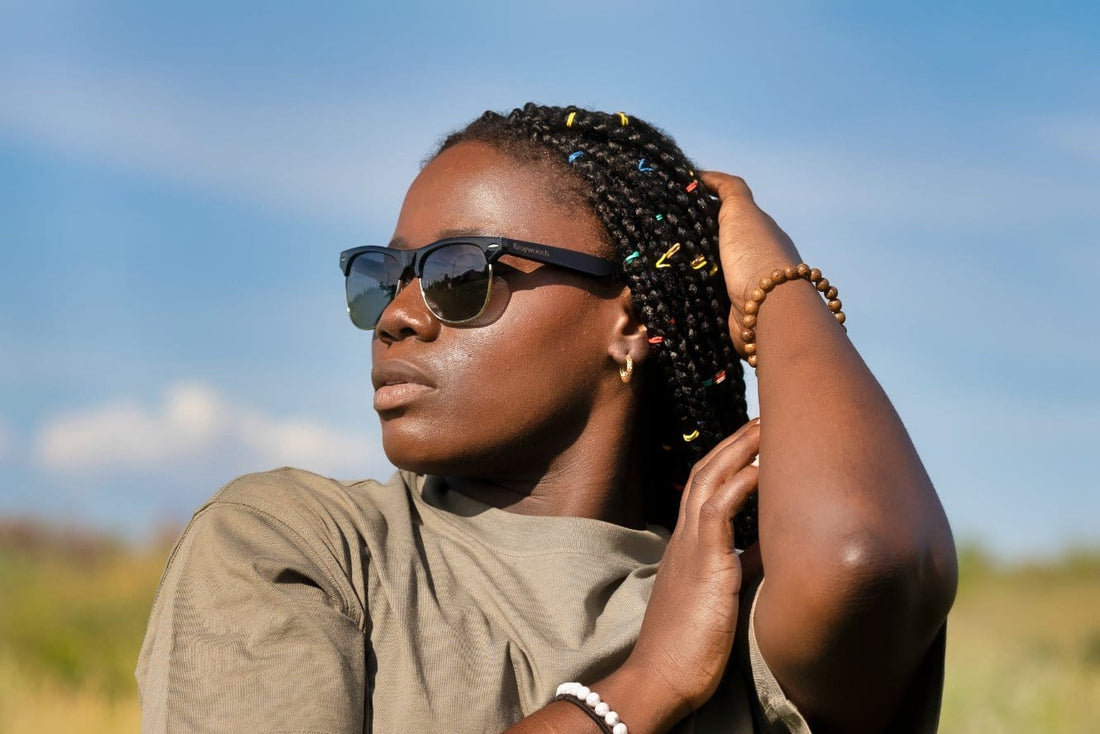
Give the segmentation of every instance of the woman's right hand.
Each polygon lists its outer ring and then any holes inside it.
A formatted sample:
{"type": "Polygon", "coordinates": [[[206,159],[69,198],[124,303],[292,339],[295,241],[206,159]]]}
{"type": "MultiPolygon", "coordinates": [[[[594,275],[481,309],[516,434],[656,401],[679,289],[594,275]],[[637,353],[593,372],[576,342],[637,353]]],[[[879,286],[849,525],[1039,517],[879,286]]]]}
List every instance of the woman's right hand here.
{"type": "Polygon", "coordinates": [[[677,709],[686,714],[700,707],[716,691],[730,656],[737,627],[742,576],[741,560],[734,548],[732,519],[758,484],[758,468],[752,463],[759,450],[760,432],[758,417],[724,440],[695,465],[684,490],[676,527],[663,556],[636,644],[625,666],[635,667],[648,680],[658,679],[678,700],[677,709]]]}

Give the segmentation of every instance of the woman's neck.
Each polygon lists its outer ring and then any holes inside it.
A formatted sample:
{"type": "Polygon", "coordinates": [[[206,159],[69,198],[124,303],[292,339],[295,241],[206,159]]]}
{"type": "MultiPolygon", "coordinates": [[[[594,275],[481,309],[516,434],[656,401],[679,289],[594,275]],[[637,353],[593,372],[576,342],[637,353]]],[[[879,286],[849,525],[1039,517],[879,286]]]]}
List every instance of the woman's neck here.
{"type": "Polygon", "coordinates": [[[588,426],[568,448],[554,457],[544,469],[506,474],[495,472],[490,476],[462,477],[444,476],[448,487],[484,504],[517,514],[551,516],[588,517],[638,529],[646,527],[640,447],[632,435],[623,435],[623,422],[615,420],[616,432],[604,431],[598,424],[588,426]]]}

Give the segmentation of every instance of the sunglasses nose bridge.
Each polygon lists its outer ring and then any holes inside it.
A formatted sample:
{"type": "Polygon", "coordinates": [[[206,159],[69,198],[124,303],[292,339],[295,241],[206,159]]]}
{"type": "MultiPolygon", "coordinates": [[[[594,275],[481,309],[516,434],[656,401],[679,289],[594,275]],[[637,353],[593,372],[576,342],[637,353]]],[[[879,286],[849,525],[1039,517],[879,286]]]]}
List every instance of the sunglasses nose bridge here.
{"type": "Polygon", "coordinates": [[[410,283],[414,279],[417,277],[413,264],[411,262],[405,266],[398,275],[396,287],[398,292],[410,283]]]}

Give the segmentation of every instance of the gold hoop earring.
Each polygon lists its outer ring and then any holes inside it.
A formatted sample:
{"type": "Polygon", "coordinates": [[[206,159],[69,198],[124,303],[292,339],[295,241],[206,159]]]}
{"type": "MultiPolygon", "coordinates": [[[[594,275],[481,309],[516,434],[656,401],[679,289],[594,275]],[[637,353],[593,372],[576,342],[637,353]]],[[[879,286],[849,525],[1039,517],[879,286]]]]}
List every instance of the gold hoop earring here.
{"type": "Polygon", "coordinates": [[[628,383],[632,377],[633,365],[632,357],[628,354],[626,357],[625,365],[619,367],[619,375],[623,383],[628,383]]]}

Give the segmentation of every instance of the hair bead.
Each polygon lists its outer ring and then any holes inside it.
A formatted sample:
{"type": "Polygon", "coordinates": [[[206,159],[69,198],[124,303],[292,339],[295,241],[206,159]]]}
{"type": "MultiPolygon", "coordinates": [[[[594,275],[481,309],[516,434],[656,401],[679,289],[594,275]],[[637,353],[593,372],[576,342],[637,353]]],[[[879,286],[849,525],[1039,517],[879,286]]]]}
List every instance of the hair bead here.
{"type": "Polygon", "coordinates": [[[579,158],[584,155],[583,151],[576,151],[569,155],[568,162],[571,164],[575,162],[579,158]]]}
{"type": "Polygon", "coordinates": [[[577,113],[574,111],[569,113],[566,119],[566,124],[565,122],[567,128],[571,128],[576,118],[577,113]]]}
{"type": "Polygon", "coordinates": [[[698,185],[698,181],[694,180],[689,184],[685,187],[685,191],[689,193],[695,190],[698,185]]]}
{"type": "Polygon", "coordinates": [[[660,335],[651,337],[647,340],[649,344],[657,345],[663,342],[664,338],[660,335]]]}
{"type": "Polygon", "coordinates": [[[652,172],[654,169],[651,167],[645,165],[645,159],[643,158],[639,160],[638,166],[638,170],[642,172],[652,172]]]}
{"type": "Polygon", "coordinates": [[[618,116],[620,120],[622,126],[624,127],[629,125],[629,119],[627,115],[623,112],[617,112],[618,116]]]}
{"type": "Polygon", "coordinates": [[[696,270],[698,270],[706,266],[707,262],[706,258],[702,255],[698,255],[691,263],[691,267],[696,270]]]}
{"type": "Polygon", "coordinates": [[[628,263],[640,257],[640,251],[636,250],[625,258],[624,263],[628,263]]]}
{"type": "Polygon", "coordinates": [[[678,242],[673,245],[663,254],[657,260],[655,267],[658,268],[667,268],[672,266],[666,261],[676,254],[680,249],[681,245],[678,242]]]}
{"type": "Polygon", "coordinates": [[[720,384],[726,380],[726,371],[723,369],[718,372],[714,377],[703,380],[702,384],[705,388],[710,386],[720,384]]]}
{"type": "Polygon", "coordinates": [[[686,442],[690,442],[698,438],[699,434],[699,430],[695,428],[695,430],[688,434],[683,434],[683,440],[686,442]]]}

